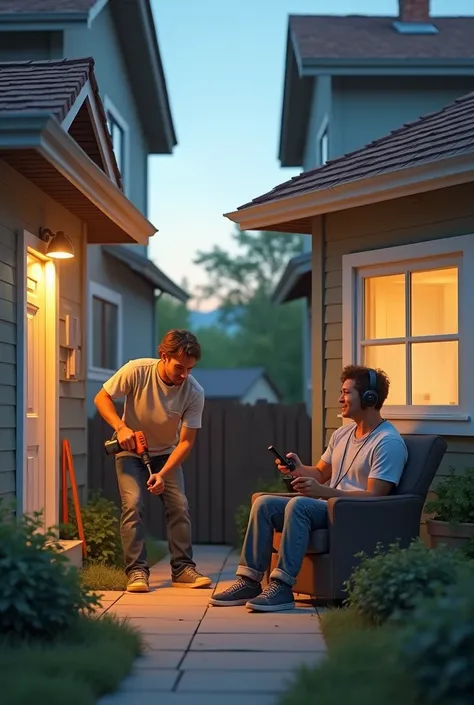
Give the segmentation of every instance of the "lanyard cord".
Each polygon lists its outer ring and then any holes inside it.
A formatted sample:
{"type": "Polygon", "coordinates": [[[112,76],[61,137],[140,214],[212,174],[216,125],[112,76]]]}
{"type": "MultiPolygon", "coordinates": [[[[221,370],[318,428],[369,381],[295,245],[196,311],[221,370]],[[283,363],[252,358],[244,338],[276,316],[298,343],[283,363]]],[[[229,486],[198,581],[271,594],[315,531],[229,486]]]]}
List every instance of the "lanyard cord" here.
{"type": "MultiPolygon", "coordinates": [[[[357,451],[352,459],[346,472],[340,478],[338,477],[336,482],[332,488],[335,489],[342,481],[347,475],[359,453],[371,435],[381,424],[385,422],[385,419],[381,419],[383,420],[373,429],[369,433],[357,450],[357,451]]],[[[349,444],[352,436],[355,437],[356,427],[353,432],[349,434],[345,447],[343,456],[338,474],[339,477],[343,469],[346,456],[349,444]]]]}

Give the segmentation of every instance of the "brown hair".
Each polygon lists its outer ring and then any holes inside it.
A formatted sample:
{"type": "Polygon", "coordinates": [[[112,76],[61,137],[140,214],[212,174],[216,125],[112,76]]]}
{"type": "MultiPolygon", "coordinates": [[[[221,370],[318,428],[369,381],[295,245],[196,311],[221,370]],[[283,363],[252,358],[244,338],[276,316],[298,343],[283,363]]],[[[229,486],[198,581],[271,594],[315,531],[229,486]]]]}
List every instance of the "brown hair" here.
{"type": "MultiPolygon", "coordinates": [[[[346,380],[354,380],[356,388],[361,398],[364,392],[370,389],[370,383],[369,368],[365,366],[353,365],[348,365],[343,369],[340,380],[343,384],[346,380]]],[[[390,381],[386,373],[380,369],[374,369],[376,379],[375,390],[378,396],[378,402],[375,408],[380,410],[389,393],[390,381]]]]}
{"type": "Polygon", "coordinates": [[[201,347],[195,335],[188,330],[180,329],[172,329],[165,334],[159,345],[158,349],[159,357],[163,352],[170,356],[183,353],[187,356],[194,358],[198,361],[201,357],[201,347]]]}

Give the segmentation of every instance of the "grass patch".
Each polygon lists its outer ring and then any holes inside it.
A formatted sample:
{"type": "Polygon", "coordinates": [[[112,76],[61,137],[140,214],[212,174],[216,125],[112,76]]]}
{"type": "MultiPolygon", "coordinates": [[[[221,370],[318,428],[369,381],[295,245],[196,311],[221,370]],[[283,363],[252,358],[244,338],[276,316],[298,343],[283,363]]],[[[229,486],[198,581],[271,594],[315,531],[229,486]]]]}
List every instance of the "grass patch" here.
{"type": "Polygon", "coordinates": [[[124,677],[130,673],[134,659],[142,653],[142,643],[138,632],[116,617],[105,614],[101,619],[81,618],[72,631],[53,642],[35,642],[13,645],[5,639],[0,641],[0,679],[2,686],[2,701],[11,705],[29,705],[33,702],[44,703],[51,705],[94,705],[101,696],[115,691],[124,677]]]}
{"type": "Polygon", "coordinates": [[[321,616],[321,625],[324,636],[329,649],[336,645],[342,640],[346,639],[348,635],[366,629],[374,630],[367,620],[354,609],[350,608],[339,609],[335,608],[325,611],[321,616]]]}
{"type": "MultiPolygon", "coordinates": [[[[91,590],[110,591],[123,591],[126,587],[127,579],[122,566],[112,566],[99,563],[90,563],[85,565],[81,573],[81,577],[83,584],[91,590]]],[[[168,550],[166,543],[149,538],[146,541],[147,554],[150,567],[161,560],[166,554],[168,550]]]]}

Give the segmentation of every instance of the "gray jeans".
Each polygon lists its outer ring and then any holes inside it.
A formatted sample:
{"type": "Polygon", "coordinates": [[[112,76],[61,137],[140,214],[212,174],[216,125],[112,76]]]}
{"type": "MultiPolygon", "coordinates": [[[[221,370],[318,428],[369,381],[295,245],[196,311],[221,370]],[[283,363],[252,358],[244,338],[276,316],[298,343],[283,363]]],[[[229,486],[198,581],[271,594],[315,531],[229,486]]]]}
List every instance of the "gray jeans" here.
{"type": "MultiPolygon", "coordinates": [[[[134,569],[139,568],[149,574],[145,542],[146,533],[143,518],[143,506],[144,492],[148,492],[146,485],[149,475],[141,460],[134,456],[121,456],[116,458],[116,469],[122,509],[120,527],[125,563],[125,571],[127,575],[134,569]]],[[[165,475],[165,491],[159,496],[164,505],[170,555],[171,570],[174,577],[178,576],[186,566],[194,566],[191,535],[191,522],[188,503],[185,492],[183,468],[179,467],[165,475]]],[[[168,455],[151,457],[152,472],[158,472],[165,465],[168,455]]]]}
{"type": "Polygon", "coordinates": [[[327,504],[323,500],[297,496],[292,498],[265,495],[257,498],[252,507],[239,565],[236,572],[238,576],[246,576],[260,583],[270,563],[273,545],[273,530],[282,532],[277,565],[269,577],[278,579],[292,587],[296,582],[308,544],[310,534],[313,530],[327,528],[327,504]]]}

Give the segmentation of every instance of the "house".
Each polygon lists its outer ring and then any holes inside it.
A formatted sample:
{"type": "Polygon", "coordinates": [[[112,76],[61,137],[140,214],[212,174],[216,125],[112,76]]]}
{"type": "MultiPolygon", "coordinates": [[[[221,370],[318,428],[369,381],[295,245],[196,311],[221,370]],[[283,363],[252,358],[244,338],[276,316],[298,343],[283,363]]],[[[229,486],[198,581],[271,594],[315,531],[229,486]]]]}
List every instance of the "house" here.
{"type": "Polygon", "coordinates": [[[217,400],[222,401],[235,401],[245,404],[254,404],[261,400],[265,400],[269,403],[281,403],[281,395],[267,374],[263,367],[225,368],[202,368],[198,367],[193,370],[193,375],[199,383],[203,387],[207,401],[217,400]]]}
{"type": "MultiPolygon", "coordinates": [[[[149,0],[0,0],[0,60],[55,60],[90,56],[94,58],[95,70],[120,175],[120,183],[125,195],[146,218],[148,208],[148,155],[171,154],[177,142],[169,101],[164,71],[149,0]]],[[[93,399],[102,384],[117,368],[130,359],[155,355],[157,343],[156,318],[156,293],[165,292],[182,301],[189,299],[187,293],[171,280],[147,257],[147,244],[100,244],[88,246],[87,253],[89,325],[87,359],[87,409],[90,416],[95,414],[93,399]]],[[[81,124],[76,122],[74,136],[80,140],[81,124]]]]}
{"type": "Polygon", "coordinates": [[[88,325],[88,247],[137,244],[145,247],[156,229],[122,191],[120,176],[93,67],[93,59],[0,63],[0,457],[0,498],[16,501],[18,512],[44,510],[47,526],[58,524],[61,439],[69,439],[79,488],[86,485],[87,422],[86,400],[88,325]]]}
{"type": "Polygon", "coordinates": [[[347,364],[359,363],[384,368],[391,379],[391,391],[383,412],[401,432],[436,433],[446,438],[449,448],[439,472],[444,473],[448,465],[460,470],[472,464],[474,451],[474,377],[471,370],[474,357],[474,333],[471,310],[474,297],[474,92],[360,149],[283,183],[226,216],[242,229],[298,232],[312,236],[311,340],[312,344],[312,460],[316,463],[334,430],[341,425],[338,406],[341,368],[347,364]]]}
{"type": "MultiPolygon", "coordinates": [[[[358,149],[424,114],[438,110],[451,101],[474,89],[474,17],[430,17],[430,0],[399,0],[399,17],[339,16],[289,16],[279,151],[280,164],[285,167],[301,167],[305,171],[309,171],[343,155],[358,149]]],[[[309,324],[311,299],[311,244],[308,238],[306,253],[291,260],[275,290],[273,299],[278,305],[297,298],[306,298],[309,324]]],[[[303,340],[306,377],[310,379],[310,336],[306,332],[303,340]]]]}

